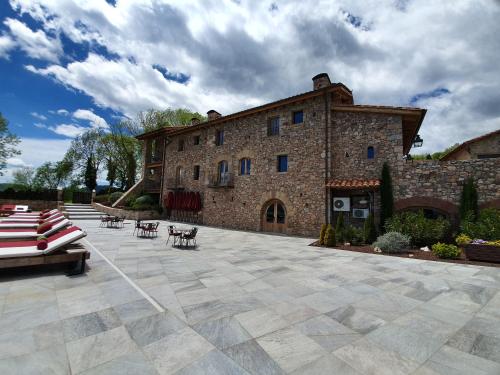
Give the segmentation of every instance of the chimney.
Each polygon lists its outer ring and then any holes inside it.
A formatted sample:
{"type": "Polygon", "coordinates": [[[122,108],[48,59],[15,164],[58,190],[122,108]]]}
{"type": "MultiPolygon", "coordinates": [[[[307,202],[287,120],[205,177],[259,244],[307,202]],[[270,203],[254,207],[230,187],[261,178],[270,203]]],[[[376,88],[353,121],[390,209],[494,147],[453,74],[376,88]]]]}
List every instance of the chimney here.
{"type": "Polygon", "coordinates": [[[191,119],[191,125],[196,125],[200,123],[200,120],[198,118],[194,117],[191,119]]]}
{"type": "Polygon", "coordinates": [[[222,117],[221,114],[214,110],[210,110],[207,112],[208,120],[209,121],[211,121],[219,118],[222,117]]]}
{"type": "Polygon", "coordinates": [[[312,78],[313,84],[313,90],[318,90],[331,85],[331,82],[329,77],[327,73],[322,73],[318,74],[312,78]]]}

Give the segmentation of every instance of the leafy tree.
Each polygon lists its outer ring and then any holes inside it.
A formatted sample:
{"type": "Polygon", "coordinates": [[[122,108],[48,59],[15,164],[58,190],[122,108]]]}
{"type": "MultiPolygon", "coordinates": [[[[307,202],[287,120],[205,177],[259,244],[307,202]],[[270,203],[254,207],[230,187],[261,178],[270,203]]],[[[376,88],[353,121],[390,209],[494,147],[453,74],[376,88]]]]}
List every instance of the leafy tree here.
{"type": "Polygon", "coordinates": [[[58,187],[66,185],[71,176],[72,168],[72,164],[66,160],[61,161],[53,163],[47,162],[38,167],[34,176],[32,186],[36,189],[57,189],[58,187]]]}
{"type": "Polygon", "coordinates": [[[324,245],[325,243],[325,236],[327,228],[327,224],[322,224],[320,232],[319,243],[319,245],[324,245]]]}
{"type": "Polygon", "coordinates": [[[186,108],[172,109],[169,108],[165,110],[156,110],[152,109],[145,111],[139,113],[132,125],[132,129],[136,131],[136,135],[140,133],[146,132],[165,127],[184,126],[191,124],[191,118],[197,118],[202,121],[206,119],[206,118],[197,112],[193,112],[186,108]]]}
{"type": "Polygon", "coordinates": [[[15,155],[19,155],[21,152],[14,147],[19,144],[20,141],[18,137],[10,132],[8,128],[8,121],[0,114],[0,176],[4,175],[2,171],[6,168],[7,163],[7,159],[15,155]]]}
{"type": "Polygon", "coordinates": [[[478,213],[478,195],[477,190],[475,186],[473,178],[468,178],[463,185],[459,209],[461,221],[466,219],[470,220],[475,221],[477,217],[478,213]]]}
{"type": "Polygon", "coordinates": [[[97,169],[95,166],[96,163],[92,157],[89,157],[87,160],[86,166],[84,174],[84,183],[86,187],[90,190],[94,190],[97,185],[97,169]]]}
{"type": "Polygon", "coordinates": [[[106,164],[107,172],[107,176],[106,178],[109,183],[109,187],[108,192],[111,192],[111,188],[112,188],[116,179],[117,171],[116,165],[114,161],[112,159],[108,159],[106,164]]]}
{"type": "Polygon", "coordinates": [[[385,227],[385,222],[393,216],[394,207],[394,203],[392,183],[390,168],[387,162],[384,162],[382,170],[381,183],[380,187],[381,203],[381,214],[380,222],[381,232],[383,232],[385,227]]]}
{"type": "Polygon", "coordinates": [[[28,188],[32,186],[35,174],[35,169],[31,167],[23,167],[16,169],[13,173],[13,184],[24,186],[28,188]]]}
{"type": "Polygon", "coordinates": [[[104,160],[104,148],[101,139],[104,135],[102,129],[92,129],[77,137],[73,140],[64,158],[64,160],[71,164],[74,172],[79,172],[80,176],[85,177],[85,173],[89,159],[91,159],[93,164],[92,167],[96,172],[96,176],[104,160]]]}
{"type": "Polygon", "coordinates": [[[365,243],[368,244],[372,244],[377,238],[377,233],[374,220],[374,217],[372,213],[370,213],[364,224],[363,232],[364,236],[363,237],[365,243]]]}
{"type": "Polygon", "coordinates": [[[342,245],[345,241],[345,232],[344,217],[343,212],[339,212],[335,228],[335,235],[336,241],[340,242],[342,245]]]}

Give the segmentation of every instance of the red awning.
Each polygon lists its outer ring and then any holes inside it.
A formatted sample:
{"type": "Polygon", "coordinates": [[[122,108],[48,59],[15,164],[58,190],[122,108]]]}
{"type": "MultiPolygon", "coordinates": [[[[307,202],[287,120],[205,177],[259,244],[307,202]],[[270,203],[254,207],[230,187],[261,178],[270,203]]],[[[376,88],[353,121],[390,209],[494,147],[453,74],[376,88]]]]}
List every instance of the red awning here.
{"type": "Polygon", "coordinates": [[[353,189],[363,189],[370,188],[368,189],[378,188],[380,185],[380,180],[376,179],[333,179],[328,181],[326,185],[328,187],[336,189],[346,189],[344,190],[353,189]]]}

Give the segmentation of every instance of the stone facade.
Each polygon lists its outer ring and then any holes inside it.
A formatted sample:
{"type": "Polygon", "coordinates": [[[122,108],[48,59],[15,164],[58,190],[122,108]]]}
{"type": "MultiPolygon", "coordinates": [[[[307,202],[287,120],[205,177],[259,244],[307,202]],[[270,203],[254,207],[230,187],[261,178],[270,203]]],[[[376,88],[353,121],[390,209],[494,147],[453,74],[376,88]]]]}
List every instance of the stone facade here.
{"type": "Polygon", "coordinates": [[[458,147],[457,149],[449,153],[445,159],[446,160],[467,160],[483,158],[493,158],[491,157],[500,158],[500,130],[466,142],[458,147]]]}
{"type": "MultiPolygon", "coordinates": [[[[460,161],[409,161],[404,158],[425,114],[425,109],[354,105],[351,92],[343,84],[331,84],[327,75],[321,74],[312,79],[314,91],[232,115],[222,116],[213,110],[209,111],[209,121],[179,130],[165,130],[165,134],[154,133],[154,137],[166,137],[166,147],[162,158],[160,198],[164,206],[169,192],[179,191],[200,192],[202,199],[202,209],[196,218],[205,224],[236,229],[257,231],[269,229],[265,213],[272,202],[277,202],[285,208],[286,219],[279,231],[295,235],[316,236],[322,223],[327,222],[334,223],[338,214],[333,208],[333,198],[338,197],[350,197],[353,208],[364,208],[374,213],[377,222],[380,205],[379,193],[376,187],[343,190],[326,188],[326,184],[333,179],[377,180],[380,176],[383,163],[388,161],[392,172],[396,208],[401,210],[419,207],[435,209],[455,217],[463,181],[470,176],[477,182],[481,205],[494,205],[500,202],[499,159],[460,161]],[[228,164],[228,180],[221,187],[217,182],[218,166],[223,160],[228,164]],[[268,135],[270,120],[276,117],[280,119],[280,135],[268,135]],[[279,155],[288,155],[288,172],[277,172],[279,155]],[[240,175],[240,161],[245,158],[251,161],[250,175],[240,175]],[[297,111],[303,111],[303,123],[293,124],[293,113],[297,111]],[[222,134],[224,144],[218,144],[222,134]]],[[[348,223],[361,226],[365,220],[354,216],[354,211],[346,214],[348,223]]],[[[146,141],[145,154],[152,154],[147,134],[139,138],[146,141]]],[[[175,210],[166,213],[176,218],[175,210]]],[[[142,177],[146,177],[148,160],[142,177]]]]}
{"type": "Polygon", "coordinates": [[[164,186],[164,195],[173,189],[178,181],[179,169],[182,168],[182,188],[187,191],[197,191],[201,193],[203,202],[203,222],[208,225],[257,231],[261,230],[263,213],[267,202],[276,199],[282,202],[286,211],[286,224],[285,233],[301,235],[313,235],[324,220],[325,205],[324,168],[325,112],[324,97],[317,97],[310,100],[281,107],[183,135],[172,136],[166,150],[166,159],[164,177],[168,182],[164,186]],[[234,187],[226,188],[213,188],[208,186],[211,180],[217,173],[218,163],[224,160],[228,162],[229,172],[234,180],[234,187]],[[268,126],[270,118],[280,117],[280,128],[279,135],[268,135],[268,126]],[[239,175],[239,161],[248,157],[251,161],[251,175],[239,175]],[[277,155],[288,155],[288,172],[277,172],[277,155]],[[292,124],[292,112],[303,110],[303,124],[292,124]],[[216,145],[216,133],[224,130],[224,145],[216,145]],[[194,166],[200,166],[200,178],[194,181],[194,166]],[[179,152],[179,142],[184,142],[184,150],[179,152]],[[194,138],[199,136],[199,145],[194,145],[194,138]]]}

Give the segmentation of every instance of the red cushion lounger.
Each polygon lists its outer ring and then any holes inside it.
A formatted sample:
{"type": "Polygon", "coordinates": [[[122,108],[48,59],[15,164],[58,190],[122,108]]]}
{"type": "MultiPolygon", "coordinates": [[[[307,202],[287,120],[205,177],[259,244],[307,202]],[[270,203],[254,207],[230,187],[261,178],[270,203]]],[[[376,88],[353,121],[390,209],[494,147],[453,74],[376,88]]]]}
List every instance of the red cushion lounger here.
{"type": "Polygon", "coordinates": [[[14,228],[0,229],[0,240],[5,239],[12,239],[31,238],[35,239],[40,236],[48,236],[54,233],[71,225],[71,223],[68,219],[64,219],[60,221],[55,223],[51,227],[44,231],[40,233],[38,229],[42,226],[40,224],[38,227],[30,228],[14,228]]]}
{"type": "Polygon", "coordinates": [[[0,269],[7,268],[38,265],[45,264],[76,263],[76,266],[72,273],[80,273],[84,272],[85,266],[85,262],[89,257],[89,253],[84,249],[65,249],[65,246],[70,244],[86,236],[86,233],[76,226],[73,226],[51,235],[47,238],[47,242],[34,240],[9,242],[0,242],[0,269]]]}

